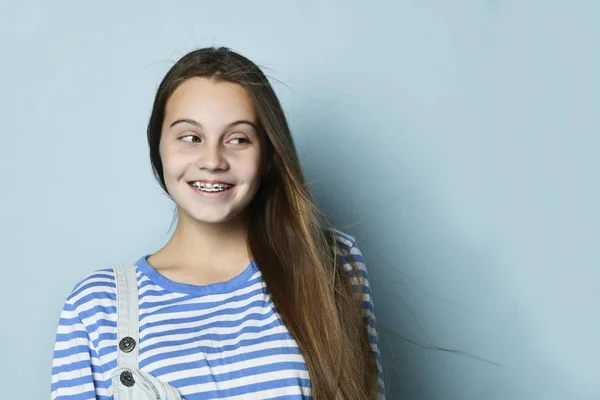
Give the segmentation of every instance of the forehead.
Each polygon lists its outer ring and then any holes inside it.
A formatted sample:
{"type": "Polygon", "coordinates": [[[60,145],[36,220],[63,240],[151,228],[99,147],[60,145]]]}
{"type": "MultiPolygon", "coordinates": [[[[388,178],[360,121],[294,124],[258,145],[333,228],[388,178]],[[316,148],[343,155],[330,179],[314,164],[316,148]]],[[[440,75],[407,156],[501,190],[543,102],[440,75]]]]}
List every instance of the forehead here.
{"type": "Polygon", "coordinates": [[[180,84],[167,101],[165,108],[165,121],[183,117],[197,119],[201,122],[226,119],[230,120],[247,119],[256,122],[256,113],[254,105],[246,90],[239,84],[224,81],[220,82],[202,77],[193,77],[180,84]]]}

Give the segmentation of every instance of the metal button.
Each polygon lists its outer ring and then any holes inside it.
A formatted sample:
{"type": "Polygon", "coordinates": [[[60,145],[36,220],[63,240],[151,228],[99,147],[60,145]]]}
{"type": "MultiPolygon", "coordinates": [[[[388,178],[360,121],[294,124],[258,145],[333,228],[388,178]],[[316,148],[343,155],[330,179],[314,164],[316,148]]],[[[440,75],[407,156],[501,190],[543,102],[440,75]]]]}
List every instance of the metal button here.
{"type": "Polygon", "coordinates": [[[125,371],[120,374],[120,379],[121,383],[127,387],[132,387],[135,383],[135,381],[131,372],[129,371],[125,371]]]}
{"type": "Polygon", "coordinates": [[[134,339],[128,336],[122,339],[119,344],[119,347],[123,352],[128,353],[132,351],[135,347],[136,343],[134,339]]]}

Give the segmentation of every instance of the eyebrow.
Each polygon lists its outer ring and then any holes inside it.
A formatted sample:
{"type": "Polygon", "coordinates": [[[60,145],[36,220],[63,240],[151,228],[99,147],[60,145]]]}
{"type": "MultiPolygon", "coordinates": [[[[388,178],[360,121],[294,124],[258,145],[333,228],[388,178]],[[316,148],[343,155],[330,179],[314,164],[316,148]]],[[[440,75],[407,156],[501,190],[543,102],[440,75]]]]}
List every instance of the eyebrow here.
{"type": "MultiPolygon", "coordinates": [[[[170,124],[170,128],[180,123],[187,123],[195,126],[199,128],[202,128],[202,124],[199,122],[192,119],[184,118],[182,119],[178,119],[172,123],[170,124]]],[[[252,126],[257,132],[259,130],[258,129],[255,124],[248,120],[237,120],[227,125],[228,129],[236,125],[245,124],[252,126]]]]}

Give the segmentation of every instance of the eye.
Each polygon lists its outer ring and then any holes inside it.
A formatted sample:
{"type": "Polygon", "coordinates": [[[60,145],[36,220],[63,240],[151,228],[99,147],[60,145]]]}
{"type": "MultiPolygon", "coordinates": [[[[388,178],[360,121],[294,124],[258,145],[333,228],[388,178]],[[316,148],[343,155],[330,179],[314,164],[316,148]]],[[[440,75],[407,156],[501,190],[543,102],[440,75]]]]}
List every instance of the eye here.
{"type": "Polygon", "coordinates": [[[194,140],[194,138],[201,139],[198,136],[194,135],[186,135],[179,138],[179,140],[186,142],[190,142],[194,140]],[[185,138],[193,138],[189,140],[185,140],[185,138]]]}
{"type": "Polygon", "coordinates": [[[233,141],[239,140],[244,141],[246,142],[240,143],[238,144],[244,144],[249,143],[249,140],[247,138],[237,137],[239,138],[230,139],[233,141]]]}

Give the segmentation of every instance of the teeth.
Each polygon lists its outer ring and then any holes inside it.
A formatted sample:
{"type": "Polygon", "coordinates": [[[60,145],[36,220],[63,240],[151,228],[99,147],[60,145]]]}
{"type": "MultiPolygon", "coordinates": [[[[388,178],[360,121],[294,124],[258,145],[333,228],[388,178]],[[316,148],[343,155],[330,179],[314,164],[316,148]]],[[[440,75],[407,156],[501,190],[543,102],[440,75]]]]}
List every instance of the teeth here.
{"type": "Polygon", "coordinates": [[[193,182],[192,185],[200,190],[209,192],[222,191],[227,189],[231,187],[233,185],[225,184],[216,184],[193,182]]]}

